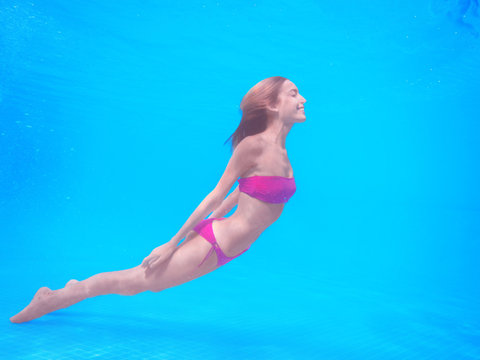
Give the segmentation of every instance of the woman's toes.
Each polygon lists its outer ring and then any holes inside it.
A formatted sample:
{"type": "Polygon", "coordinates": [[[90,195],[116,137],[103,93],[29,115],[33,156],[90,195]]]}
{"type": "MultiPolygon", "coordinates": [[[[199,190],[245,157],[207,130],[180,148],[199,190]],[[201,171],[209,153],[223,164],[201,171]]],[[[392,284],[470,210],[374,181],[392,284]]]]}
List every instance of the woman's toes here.
{"type": "Polygon", "coordinates": [[[22,316],[21,314],[17,314],[9,319],[13,323],[19,323],[23,322],[22,320],[22,316]]]}

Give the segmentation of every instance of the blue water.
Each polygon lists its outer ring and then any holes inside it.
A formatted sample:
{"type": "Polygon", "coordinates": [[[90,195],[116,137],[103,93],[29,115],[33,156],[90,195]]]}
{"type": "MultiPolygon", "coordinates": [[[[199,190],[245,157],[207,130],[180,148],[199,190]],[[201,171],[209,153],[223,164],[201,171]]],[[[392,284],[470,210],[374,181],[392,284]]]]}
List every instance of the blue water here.
{"type": "Polygon", "coordinates": [[[368,2],[302,1],[276,1],[48,2],[0,1],[0,273],[4,288],[0,293],[0,359],[360,359],[480,359],[480,267],[480,199],[478,90],[480,86],[480,21],[473,1],[440,1],[368,2]],[[97,273],[125,269],[138,265],[153,248],[172,238],[207,194],[215,187],[229,159],[230,149],[222,144],[238,126],[240,98],[258,81],[276,74],[291,79],[306,99],[306,122],[294,125],[286,141],[298,188],[279,220],[266,230],[246,253],[213,273],[160,293],[144,293],[134,296],[108,295],[86,300],[19,326],[7,320],[28,304],[38,287],[62,288],[70,278],[82,280],[97,273]]]}

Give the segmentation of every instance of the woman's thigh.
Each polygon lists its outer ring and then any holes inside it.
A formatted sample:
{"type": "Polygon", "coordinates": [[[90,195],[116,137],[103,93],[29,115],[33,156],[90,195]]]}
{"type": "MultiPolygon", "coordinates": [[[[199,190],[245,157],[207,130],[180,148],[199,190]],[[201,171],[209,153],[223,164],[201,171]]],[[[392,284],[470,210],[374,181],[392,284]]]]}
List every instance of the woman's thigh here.
{"type": "Polygon", "coordinates": [[[212,247],[210,243],[197,233],[193,231],[193,235],[189,233],[190,238],[186,237],[184,242],[176,248],[170,259],[159,265],[151,274],[147,274],[147,278],[150,285],[150,290],[155,292],[179,285],[204,275],[218,268],[217,263],[217,256],[214,250],[206,261],[200,267],[199,265],[208,253],[212,247]]]}

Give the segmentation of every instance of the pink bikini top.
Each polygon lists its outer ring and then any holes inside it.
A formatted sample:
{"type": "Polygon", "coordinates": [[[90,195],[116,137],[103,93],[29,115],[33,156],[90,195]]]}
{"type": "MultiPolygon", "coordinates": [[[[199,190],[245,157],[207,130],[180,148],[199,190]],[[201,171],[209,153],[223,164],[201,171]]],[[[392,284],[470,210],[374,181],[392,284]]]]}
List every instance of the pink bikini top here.
{"type": "Polygon", "coordinates": [[[278,176],[250,176],[250,177],[238,179],[239,185],[239,191],[247,194],[262,201],[270,203],[286,203],[295,192],[296,188],[294,177],[290,178],[278,176]]]}

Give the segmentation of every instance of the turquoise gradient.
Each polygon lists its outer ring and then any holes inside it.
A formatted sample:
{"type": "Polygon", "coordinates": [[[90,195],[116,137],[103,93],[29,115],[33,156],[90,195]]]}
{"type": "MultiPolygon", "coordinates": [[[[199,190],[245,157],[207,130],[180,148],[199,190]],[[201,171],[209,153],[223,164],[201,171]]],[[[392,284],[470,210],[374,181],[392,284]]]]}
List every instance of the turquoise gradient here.
{"type": "Polygon", "coordinates": [[[75,1],[0,1],[0,272],[5,288],[0,293],[0,359],[383,359],[480,359],[480,266],[480,183],[479,156],[480,20],[475,1],[281,1],[75,1]],[[81,280],[100,272],[122,270],[138,265],[149,252],[175,235],[198,205],[217,184],[232,154],[225,141],[239,125],[241,98],[256,82],[271,76],[284,76],[295,83],[306,100],[306,122],[293,125],[286,144],[298,189],[277,222],[267,229],[244,255],[200,279],[157,293],[148,292],[133,296],[110,295],[93,298],[21,325],[10,323],[9,318],[28,304],[38,287],[62,288],[70,278],[81,280]]]}

